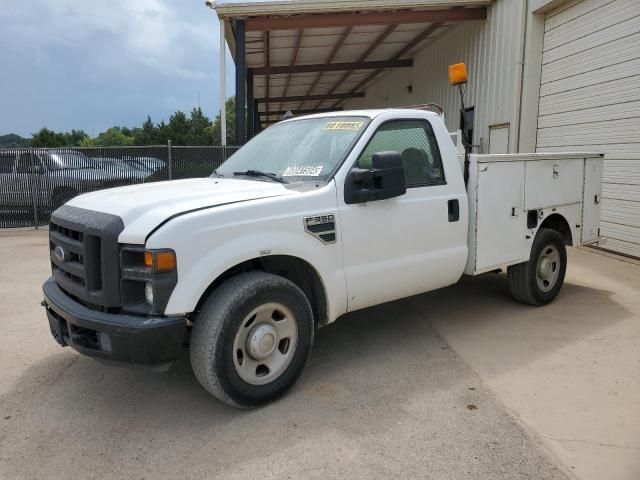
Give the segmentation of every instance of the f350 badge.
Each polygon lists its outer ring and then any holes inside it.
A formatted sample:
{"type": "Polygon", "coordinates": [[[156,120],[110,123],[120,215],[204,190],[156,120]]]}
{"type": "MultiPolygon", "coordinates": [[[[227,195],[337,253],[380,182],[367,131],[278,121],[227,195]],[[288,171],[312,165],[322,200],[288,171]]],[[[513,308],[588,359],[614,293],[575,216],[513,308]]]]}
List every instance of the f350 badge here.
{"type": "Polygon", "coordinates": [[[326,244],[334,244],[337,240],[337,236],[335,218],[334,214],[327,214],[325,215],[313,216],[304,218],[304,227],[306,232],[315,237],[322,242],[326,244]]]}

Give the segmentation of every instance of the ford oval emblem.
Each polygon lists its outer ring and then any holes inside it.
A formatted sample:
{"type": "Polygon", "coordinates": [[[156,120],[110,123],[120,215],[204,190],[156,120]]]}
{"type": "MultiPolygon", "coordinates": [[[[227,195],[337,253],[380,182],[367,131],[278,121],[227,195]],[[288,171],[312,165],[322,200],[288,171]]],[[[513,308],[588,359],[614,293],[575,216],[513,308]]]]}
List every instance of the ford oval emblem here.
{"type": "Polygon", "coordinates": [[[54,250],[54,256],[57,260],[61,262],[65,262],[66,260],[66,254],[64,250],[61,246],[56,246],[54,250]]]}

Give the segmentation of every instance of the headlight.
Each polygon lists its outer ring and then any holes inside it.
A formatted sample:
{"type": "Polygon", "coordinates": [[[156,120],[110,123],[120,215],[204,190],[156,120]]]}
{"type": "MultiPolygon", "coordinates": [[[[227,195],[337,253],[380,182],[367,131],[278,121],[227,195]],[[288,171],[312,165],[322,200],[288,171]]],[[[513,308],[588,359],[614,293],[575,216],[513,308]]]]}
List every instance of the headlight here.
{"type": "Polygon", "coordinates": [[[143,246],[133,245],[124,245],[121,251],[121,272],[122,276],[121,289],[122,303],[125,310],[138,313],[142,312],[150,314],[163,314],[172,293],[177,283],[178,277],[176,253],[170,249],[147,249],[143,246]]]}
{"type": "Polygon", "coordinates": [[[152,306],[153,306],[154,302],[153,286],[151,282],[147,282],[146,284],[145,282],[145,299],[148,304],[152,306]]]}

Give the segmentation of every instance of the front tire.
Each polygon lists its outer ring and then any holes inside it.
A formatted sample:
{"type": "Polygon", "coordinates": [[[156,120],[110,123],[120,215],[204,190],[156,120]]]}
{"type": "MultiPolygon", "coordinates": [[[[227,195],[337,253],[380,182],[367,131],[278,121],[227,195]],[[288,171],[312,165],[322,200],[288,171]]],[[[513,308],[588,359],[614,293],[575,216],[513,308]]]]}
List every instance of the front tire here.
{"type": "Polygon", "coordinates": [[[567,261],[566,247],[563,239],[557,231],[543,228],[539,230],[533,242],[530,261],[508,267],[507,271],[509,292],[514,299],[520,302],[536,306],[548,304],[556,298],[562,287],[566,273],[567,261]]]}
{"type": "Polygon", "coordinates": [[[249,272],[233,277],[224,283],[209,296],[196,317],[191,337],[190,355],[193,370],[197,379],[208,392],[229,405],[245,408],[255,407],[275,400],[284,394],[296,381],[304,369],[310,354],[314,337],[314,323],[311,307],[305,295],[294,283],[282,277],[261,272],[249,272]]]}

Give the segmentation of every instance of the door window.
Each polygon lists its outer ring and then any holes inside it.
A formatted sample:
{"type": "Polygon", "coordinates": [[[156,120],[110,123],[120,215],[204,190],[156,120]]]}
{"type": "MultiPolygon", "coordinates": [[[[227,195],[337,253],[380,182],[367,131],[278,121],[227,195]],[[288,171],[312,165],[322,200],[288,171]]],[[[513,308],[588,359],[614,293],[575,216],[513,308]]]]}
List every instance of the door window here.
{"type": "Polygon", "coordinates": [[[394,151],[400,153],[404,163],[407,188],[434,185],[441,185],[446,183],[441,158],[436,139],[430,124],[426,120],[400,120],[387,122],[380,126],[360,156],[357,162],[357,168],[368,169],[372,167],[372,158],[375,153],[389,151],[394,151]]]}

